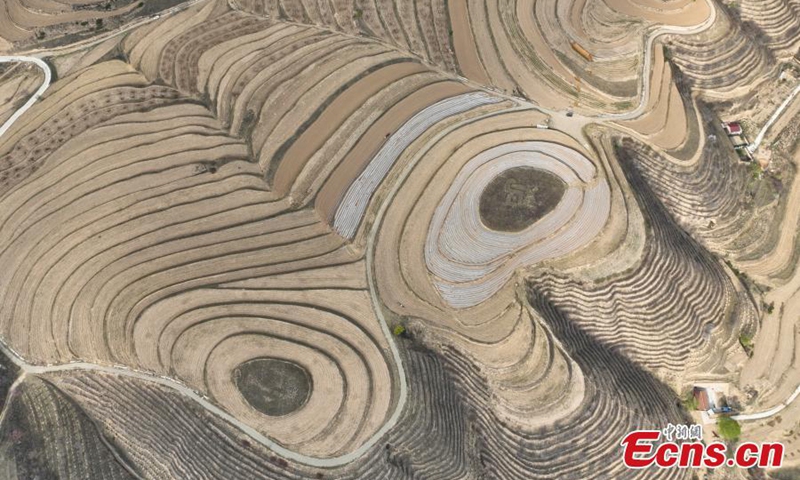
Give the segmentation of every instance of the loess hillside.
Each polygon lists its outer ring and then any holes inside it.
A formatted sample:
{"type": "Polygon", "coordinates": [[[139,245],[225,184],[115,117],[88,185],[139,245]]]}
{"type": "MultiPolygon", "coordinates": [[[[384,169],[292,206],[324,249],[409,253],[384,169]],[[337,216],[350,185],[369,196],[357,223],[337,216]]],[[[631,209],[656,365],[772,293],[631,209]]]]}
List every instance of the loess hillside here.
{"type": "MultiPolygon", "coordinates": [[[[631,431],[696,421],[680,401],[696,382],[726,382],[743,399],[742,411],[764,411],[787,397],[799,381],[792,313],[800,308],[797,235],[796,105],[771,129],[756,161],[743,163],[720,122],[751,111],[745,126],[753,138],[767,117],[757,106],[788,95],[786,64],[798,49],[793,0],[743,1],[735,8],[712,1],[596,0],[203,0],[188,2],[0,0],[0,71],[0,351],[0,478],[408,479],[692,479],[693,472],[680,469],[626,469],[620,460],[620,438],[631,431]]],[[[761,439],[767,428],[757,422],[744,425],[746,438],[761,439]]],[[[787,440],[787,452],[800,454],[800,445],[787,440]]]]}

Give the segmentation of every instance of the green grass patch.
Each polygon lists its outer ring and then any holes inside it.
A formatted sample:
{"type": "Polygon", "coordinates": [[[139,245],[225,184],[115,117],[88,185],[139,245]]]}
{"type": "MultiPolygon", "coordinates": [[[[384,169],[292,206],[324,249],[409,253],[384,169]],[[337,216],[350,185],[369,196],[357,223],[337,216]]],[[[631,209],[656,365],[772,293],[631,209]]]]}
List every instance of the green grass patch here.
{"type": "Polygon", "coordinates": [[[688,395],[685,396],[681,401],[684,408],[688,411],[695,411],[699,409],[699,405],[697,400],[694,395],[694,391],[689,391],[688,395]]]}
{"type": "Polygon", "coordinates": [[[730,441],[737,441],[741,433],[741,427],[739,423],[731,417],[723,416],[718,420],[717,424],[720,436],[724,439],[730,441]]]}
{"type": "Polygon", "coordinates": [[[762,178],[763,171],[759,163],[754,161],[749,164],[749,167],[752,178],[755,180],[762,178]]]}

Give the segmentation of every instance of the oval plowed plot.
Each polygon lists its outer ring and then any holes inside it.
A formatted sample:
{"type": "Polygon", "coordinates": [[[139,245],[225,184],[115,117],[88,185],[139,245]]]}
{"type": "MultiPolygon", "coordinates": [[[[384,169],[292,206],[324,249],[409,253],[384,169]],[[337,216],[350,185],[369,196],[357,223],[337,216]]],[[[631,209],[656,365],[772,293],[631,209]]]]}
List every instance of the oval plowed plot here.
{"type": "Polygon", "coordinates": [[[437,207],[428,232],[425,252],[426,264],[435,278],[436,287],[448,303],[456,307],[468,307],[481,303],[502,287],[516,268],[567,254],[588,244],[601,230],[609,213],[609,190],[606,183],[597,179],[595,166],[578,152],[559,145],[540,142],[511,143],[488,149],[466,163],[454,179],[437,207]],[[551,212],[520,232],[505,232],[488,228],[480,219],[480,197],[491,181],[506,171],[523,166],[543,170],[557,177],[567,185],[566,192],[551,212]]]}
{"type": "Polygon", "coordinates": [[[566,186],[558,177],[545,171],[529,167],[514,167],[503,172],[493,178],[480,194],[479,205],[479,211],[481,222],[492,230],[511,232],[517,232],[526,228],[540,219],[557,205],[564,193],[566,186]]]}
{"type": "MultiPolygon", "coordinates": [[[[630,431],[685,420],[675,393],[699,377],[732,378],[742,356],[739,333],[759,328],[753,294],[709,252],[735,251],[737,260],[752,255],[769,240],[746,242],[762,222],[738,200],[747,181],[706,135],[711,110],[695,97],[690,80],[719,96],[766,72],[770,48],[725,36],[745,26],[705,0],[446,1],[210,0],[178,7],[125,29],[140,7],[128,2],[0,0],[0,36],[20,48],[57,31],[84,43],[81,22],[107,21],[109,40],[56,58],[60,76],[0,137],[0,351],[21,356],[13,425],[28,424],[37,437],[52,427],[50,412],[63,412],[77,428],[60,442],[42,441],[52,471],[66,477],[88,469],[75,444],[102,455],[116,448],[125,470],[147,478],[490,478],[683,480],[685,469],[631,470],[607,459],[619,450],[619,437],[630,431]],[[702,45],[716,39],[727,57],[749,52],[743,74],[702,45]],[[670,33],[669,50],[656,43],[670,33]],[[624,131],[653,146],[621,137],[624,131]]],[[[0,112],[2,122],[40,78],[14,65],[0,73],[0,95],[13,104],[0,112]]],[[[2,424],[2,435],[28,435],[2,424]]],[[[789,50],[791,42],[774,39],[774,48],[789,50]]],[[[763,21],[775,32],[790,23],[763,21]]],[[[749,2],[745,12],[762,13],[749,2]]]]}
{"type": "Polygon", "coordinates": [[[268,416],[282,416],[293,412],[305,405],[312,390],[312,378],[303,367],[295,363],[280,359],[264,357],[252,359],[237,366],[233,371],[234,382],[237,388],[252,407],[268,416]]]}
{"type": "Polygon", "coordinates": [[[92,74],[113,73],[119,64],[111,61],[62,80],[9,131],[4,152],[8,163],[30,162],[39,167],[7,184],[2,199],[3,236],[0,263],[10,272],[0,286],[7,305],[0,320],[4,338],[25,358],[39,363],[61,363],[76,360],[125,365],[157,375],[169,375],[209,397],[241,421],[294,450],[316,457],[333,457],[357,449],[383,426],[395,401],[396,365],[367,295],[362,263],[312,210],[291,211],[289,202],[269,192],[243,141],[227,134],[222,124],[203,107],[186,101],[176,89],[146,84],[140,75],[121,67],[118,79],[95,81],[92,74]],[[262,357],[277,356],[304,368],[313,384],[300,403],[265,412],[245,397],[234,379],[240,365],[262,357]],[[298,288],[293,273],[307,278],[298,288]],[[234,287],[240,280],[251,286],[234,287]]]}

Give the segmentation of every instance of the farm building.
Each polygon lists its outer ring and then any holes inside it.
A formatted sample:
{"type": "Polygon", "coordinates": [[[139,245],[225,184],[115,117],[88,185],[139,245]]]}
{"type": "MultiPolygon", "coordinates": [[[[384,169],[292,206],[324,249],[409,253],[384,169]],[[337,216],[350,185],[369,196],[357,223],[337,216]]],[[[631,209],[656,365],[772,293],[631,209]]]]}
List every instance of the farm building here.
{"type": "Polygon", "coordinates": [[[743,130],[739,122],[729,122],[727,123],[723,123],[723,127],[728,135],[731,136],[738,135],[742,135],[743,130]]]}
{"type": "Polygon", "coordinates": [[[727,403],[724,392],[716,388],[710,387],[704,387],[696,386],[693,391],[693,395],[697,402],[697,410],[716,414],[723,413],[730,413],[731,409],[727,403]]]}
{"type": "Polygon", "coordinates": [[[740,135],[732,135],[731,134],[730,139],[735,149],[747,147],[749,145],[749,141],[743,135],[739,134],[740,135]]]}

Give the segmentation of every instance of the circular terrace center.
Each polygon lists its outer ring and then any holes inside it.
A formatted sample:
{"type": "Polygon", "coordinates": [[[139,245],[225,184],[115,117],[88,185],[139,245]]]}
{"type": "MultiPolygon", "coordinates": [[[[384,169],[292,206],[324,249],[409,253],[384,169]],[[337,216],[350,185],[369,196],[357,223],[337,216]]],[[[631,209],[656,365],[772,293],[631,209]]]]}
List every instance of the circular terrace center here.
{"type": "Polygon", "coordinates": [[[483,191],[480,198],[479,209],[481,220],[486,227],[496,231],[515,232],[523,230],[543,217],[557,206],[565,192],[567,187],[566,183],[554,174],[532,167],[515,167],[504,171],[492,180],[483,191]]]}
{"type": "Polygon", "coordinates": [[[281,359],[269,358],[256,358],[238,365],[233,372],[233,379],[236,386],[250,405],[261,413],[270,416],[283,416],[300,409],[307,401],[312,390],[312,379],[306,370],[298,364],[281,359]]]}

